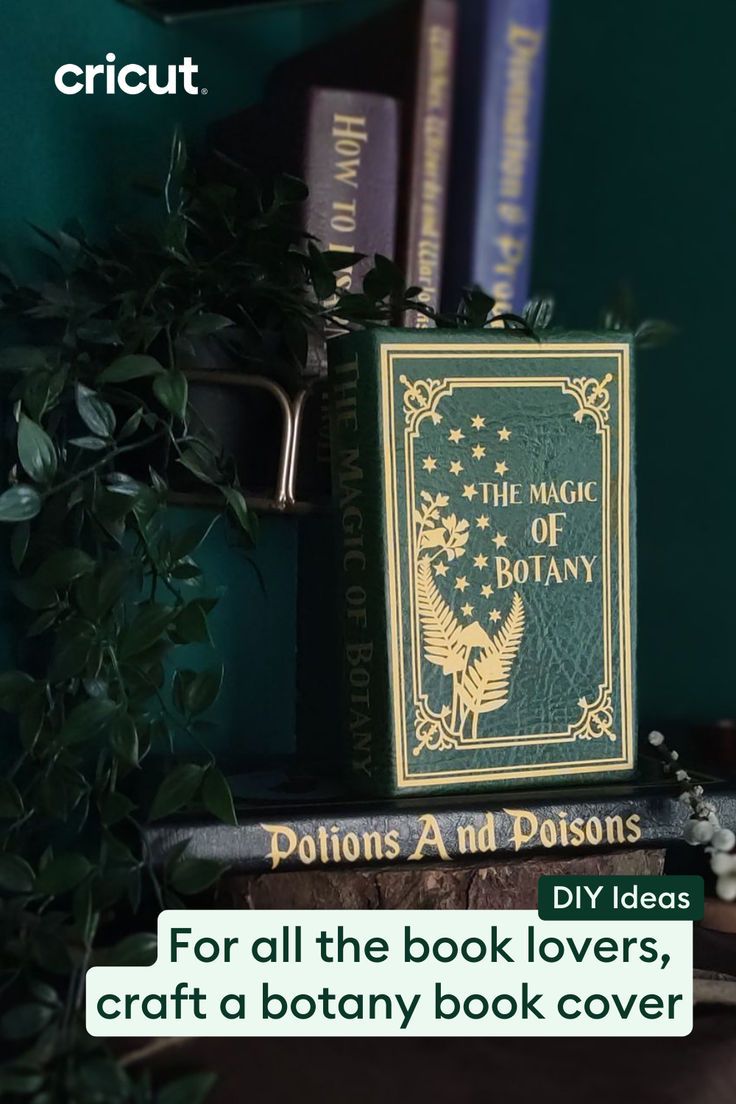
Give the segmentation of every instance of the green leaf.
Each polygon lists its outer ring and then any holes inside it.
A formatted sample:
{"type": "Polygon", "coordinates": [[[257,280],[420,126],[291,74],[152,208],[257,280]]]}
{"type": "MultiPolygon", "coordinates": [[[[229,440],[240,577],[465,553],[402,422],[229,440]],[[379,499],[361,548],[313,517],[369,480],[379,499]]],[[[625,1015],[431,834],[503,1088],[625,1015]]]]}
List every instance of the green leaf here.
{"type": "Polygon", "coordinates": [[[12,713],[18,712],[25,704],[36,685],[35,680],[29,675],[23,672],[15,671],[8,671],[0,674],[0,709],[12,713]]]}
{"type": "Polygon", "coordinates": [[[274,179],[273,183],[274,199],[277,204],[290,204],[303,202],[308,196],[309,190],[304,181],[293,175],[286,173],[280,173],[274,179]]]}
{"type": "Polygon", "coordinates": [[[144,652],[161,638],[176,619],[176,612],[174,608],[156,603],[149,603],[141,607],[131,623],[121,634],[119,645],[119,651],[121,659],[130,660],[144,652]]]}
{"type": "Polygon", "coordinates": [[[30,486],[21,483],[10,488],[0,495],[0,522],[22,522],[36,517],[40,511],[42,504],[42,499],[37,490],[30,486]]]}
{"type": "Polygon", "coordinates": [[[64,682],[82,673],[86,666],[96,642],[97,632],[95,626],[78,618],[72,618],[61,627],[54,642],[54,647],[48,671],[48,678],[51,683],[64,682]]]}
{"type": "Polygon", "coordinates": [[[308,244],[309,258],[309,270],[311,281],[316,297],[322,301],[331,299],[335,294],[337,285],[335,275],[332,268],[316,245],[311,240],[308,244]]]}
{"type": "Polygon", "coordinates": [[[174,679],[173,689],[174,699],[179,709],[186,715],[196,715],[205,711],[213,704],[219,693],[222,684],[223,674],[223,667],[211,670],[199,672],[189,671],[181,671],[177,673],[174,679]]]}
{"type": "Polygon", "coordinates": [[[66,370],[54,372],[43,370],[33,372],[26,378],[22,390],[23,405],[31,420],[40,424],[44,414],[55,405],[63,389],[66,379],[66,370]]]}
{"type": "Polygon", "coordinates": [[[36,878],[34,888],[34,893],[45,896],[57,896],[73,889],[86,878],[93,868],[85,856],[74,852],[68,852],[51,859],[49,863],[39,872],[36,878]]]}
{"type": "Polygon", "coordinates": [[[186,895],[199,893],[213,885],[227,868],[227,864],[211,860],[195,858],[183,858],[171,869],[170,880],[171,886],[176,892],[186,895]]]}
{"type": "Polygon", "coordinates": [[[185,420],[188,398],[188,386],[187,379],[181,371],[175,369],[154,378],[153,389],[156,396],[164,408],[181,420],[185,420]]]}
{"type": "Polygon", "coordinates": [[[95,560],[81,549],[72,547],[54,552],[38,568],[33,577],[34,584],[44,587],[58,588],[67,586],[81,577],[95,570],[95,560]]]}
{"type": "Polygon", "coordinates": [[[50,437],[40,426],[25,415],[21,414],[19,423],[17,441],[19,459],[23,468],[30,478],[42,484],[51,483],[57,471],[57,456],[55,447],[50,437]]]}
{"type": "Polygon", "coordinates": [[[87,427],[94,435],[108,439],[111,438],[114,432],[116,423],[115,415],[110,405],[100,398],[95,391],[81,384],[77,384],[75,394],[76,405],[80,416],[87,427]]]}
{"type": "Polygon", "coordinates": [[[200,602],[194,600],[181,607],[176,619],[175,634],[177,643],[182,644],[211,642],[206,614],[200,602]]]}
{"type": "Polygon", "coordinates": [[[153,820],[174,814],[192,801],[202,782],[203,768],[194,764],[186,764],[178,765],[168,774],[159,787],[152,803],[149,819],[153,820]]]}
{"type": "Polygon", "coordinates": [[[59,608],[52,608],[44,611],[30,624],[25,634],[27,638],[31,638],[42,635],[55,623],[60,614],[59,608]]]}
{"type": "Polygon", "coordinates": [[[199,1073],[190,1075],[164,1086],[158,1093],[156,1104],[204,1104],[215,1085],[217,1081],[217,1075],[213,1073],[199,1073]]]}
{"type": "Polygon", "coordinates": [[[126,766],[135,767],[138,763],[138,737],[136,727],[131,717],[125,713],[113,719],[110,734],[110,744],[113,752],[126,766]]]}
{"type": "Polygon", "coordinates": [[[225,823],[234,825],[238,823],[230,787],[224,775],[214,766],[210,766],[206,772],[202,789],[202,800],[205,807],[210,813],[225,823]]]}
{"type": "Polygon", "coordinates": [[[110,447],[110,441],[99,437],[85,436],[70,439],[69,443],[75,447],[89,451],[102,451],[110,447]]]}
{"type": "Polygon", "coordinates": [[[101,372],[97,378],[99,383],[121,383],[141,378],[159,375],[165,372],[164,367],[153,357],[146,355],[126,355],[117,359],[101,372]]]}
{"type": "Polygon", "coordinates": [[[157,955],[157,936],[152,933],[137,933],[124,938],[114,946],[97,952],[95,956],[95,964],[109,966],[149,966],[155,963],[157,955]]]}
{"type": "Polygon", "coordinates": [[[641,322],[634,331],[634,340],[637,348],[655,348],[666,344],[678,334],[678,328],[665,320],[649,319],[641,322]]]}
{"type": "Polygon", "coordinates": [[[136,568],[135,562],[127,557],[120,557],[108,562],[107,566],[104,568],[97,584],[96,616],[100,617],[105,616],[110,610],[122,597],[126,586],[136,568]]]}
{"type": "Polygon", "coordinates": [[[122,426],[118,435],[118,440],[123,441],[133,436],[138,430],[142,421],[143,413],[141,408],[132,414],[122,426]]]}
{"type": "Polygon", "coordinates": [[[17,1005],[4,1014],[0,1022],[0,1033],[7,1039],[20,1040],[38,1035],[58,1014],[57,1010],[44,1004],[38,1003],[28,1003],[17,1005]]]}
{"type": "Polygon", "coordinates": [[[130,814],[136,807],[135,803],[125,795],[118,792],[113,792],[105,795],[100,804],[100,816],[103,824],[108,827],[118,823],[130,814]]]}
{"type": "Polygon", "coordinates": [[[75,707],[68,716],[61,730],[60,741],[66,746],[72,746],[93,739],[98,736],[106,729],[119,707],[116,703],[108,699],[94,698],[86,701],[75,707]]]}
{"type": "Polygon", "coordinates": [[[29,580],[18,580],[10,584],[12,592],[20,603],[30,610],[37,611],[49,609],[57,605],[58,597],[54,588],[46,586],[39,586],[29,580]]]}
{"type": "Polygon", "coordinates": [[[14,784],[10,779],[0,778],[0,819],[15,819],[19,817],[23,814],[24,808],[22,797],[14,784]]]}
{"type": "Polygon", "coordinates": [[[29,864],[19,856],[3,852],[0,856],[0,890],[10,893],[18,893],[23,894],[32,892],[34,884],[34,873],[29,864]]]}
{"type": "Polygon", "coordinates": [[[186,324],[184,332],[189,336],[205,336],[233,326],[234,324],[233,320],[225,316],[214,313],[201,313],[189,319],[186,324]]]}
{"type": "Polygon", "coordinates": [[[239,525],[246,534],[252,538],[254,534],[254,528],[252,519],[245,499],[241,492],[235,488],[229,487],[222,487],[222,492],[230,509],[239,525]]]}
{"type": "Polygon", "coordinates": [[[204,483],[216,483],[219,477],[219,471],[211,453],[203,447],[198,445],[194,445],[183,451],[177,461],[204,483]]]}

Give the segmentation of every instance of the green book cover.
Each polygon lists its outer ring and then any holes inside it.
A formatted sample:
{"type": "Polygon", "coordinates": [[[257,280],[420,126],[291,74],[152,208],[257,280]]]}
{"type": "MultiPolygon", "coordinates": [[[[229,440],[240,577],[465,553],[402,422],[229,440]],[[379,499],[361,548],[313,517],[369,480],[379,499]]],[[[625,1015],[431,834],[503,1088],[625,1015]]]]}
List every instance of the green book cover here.
{"type": "Polygon", "coordinates": [[[333,474],[339,512],[343,590],[343,737],[352,777],[370,791],[387,794],[584,782],[632,771],[635,757],[634,652],[634,510],[630,340],[617,334],[551,334],[538,341],[503,331],[430,331],[378,329],[333,341],[330,368],[333,474]]]}

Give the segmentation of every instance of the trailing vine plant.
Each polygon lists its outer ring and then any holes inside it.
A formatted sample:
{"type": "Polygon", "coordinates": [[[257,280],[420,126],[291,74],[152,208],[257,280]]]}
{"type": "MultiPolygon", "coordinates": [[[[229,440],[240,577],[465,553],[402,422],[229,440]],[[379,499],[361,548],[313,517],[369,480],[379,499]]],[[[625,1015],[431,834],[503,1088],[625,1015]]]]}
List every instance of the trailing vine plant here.
{"type": "Polygon", "coordinates": [[[34,286],[18,286],[6,272],[0,306],[0,387],[6,402],[6,488],[0,494],[0,520],[7,528],[12,616],[22,636],[16,667],[0,673],[0,709],[4,712],[0,806],[0,1097],[9,1104],[153,1104],[196,1104],[210,1091],[210,1075],[194,1075],[157,1089],[131,1060],[117,1061],[103,1042],[86,1036],[82,1013],[85,970],[92,964],[145,964],[155,957],[154,915],[212,887],[224,869],[217,863],[187,856],[186,844],[175,849],[161,870],[147,858],[145,824],[190,807],[234,824],[232,792],[209,747],[207,713],[219,695],[224,670],[213,650],[211,665],[195,671],[182,665],[179,649],[188,644],[212,645],[208,622],[215,603],[196,557],[214,526],[226,523],[216,515],[183,529],[172,526],[167,507],[171,471],[184,469],[217,496],[246,548],[256,533],[235,466],[191,407],[185,364],[212,342],[242,370],[269,375],[291,386],[299,380],[326,327],[383,324],[413,309],[443,327],[499,325],[529,333],[551,321],[550,301],[535,300],[526,318],[494,314],[494,301],[477,289],[468,290],[456,315],[443,315],[422,304],[391,261],[379,256],[358,293],[338,290],[335,273],[360,258],[326,252],[299,230],[295,212],[307,193],[300,181],[280,176],[266,195],[232,166],[193,166],[176,136],[163,189],[161,216],[135,229],[117,229],[106,242],[91,242],[77,226],[53,234],[42,230],[49,278],[34,286]]]}

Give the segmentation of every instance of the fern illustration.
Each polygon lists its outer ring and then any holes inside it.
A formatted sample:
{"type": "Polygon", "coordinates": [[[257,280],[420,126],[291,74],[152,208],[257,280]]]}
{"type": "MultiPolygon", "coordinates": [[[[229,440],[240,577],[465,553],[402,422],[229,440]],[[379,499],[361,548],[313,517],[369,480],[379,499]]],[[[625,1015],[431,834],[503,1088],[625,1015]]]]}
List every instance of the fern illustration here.
{"type": "Polygon", "coordinates": [[[472,718],[472,737],[477,738],[478,719],[481,715],[501,708],[508,700],[509,676],[513,662],[517,655],[523,634],[525,621],[524,605],[519,594],[515,592],[510,611],[501,629],[490,639],[473,663],[469,664],[458,684],[457,691],[462,706],[460,722],[462,730],[469,714],[472,718]]]}
{"type": "Polygon", "coordinates": [[[417,568],[417,605],[423,632],[425,657],[428,661],[441,667],[444,674],[455,674],[464,668],[464,652],[459,642],[461,627],[451,609],[442,597],[436,585],[431,569],[430,558],[425,556],[420,559],[417,568]]]}

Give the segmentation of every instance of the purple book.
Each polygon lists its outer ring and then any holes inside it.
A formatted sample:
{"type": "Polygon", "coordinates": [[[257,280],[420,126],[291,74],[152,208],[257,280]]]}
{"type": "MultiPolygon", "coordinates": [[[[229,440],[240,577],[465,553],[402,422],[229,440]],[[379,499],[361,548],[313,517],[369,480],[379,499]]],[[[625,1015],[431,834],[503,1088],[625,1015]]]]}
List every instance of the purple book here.
{"type": "Polygon", "coordinates": [[[548,24],[548,0],[463,0],[460,11],[459,69],[464,75],[456,90],[455,131],[448,223],[447,256],[444,284],[444,307],[455,311],[463,288],[476,283],[496,299],[498,310],[521,312],[528,297],[544,87],[544,77],[548,24]]]}

